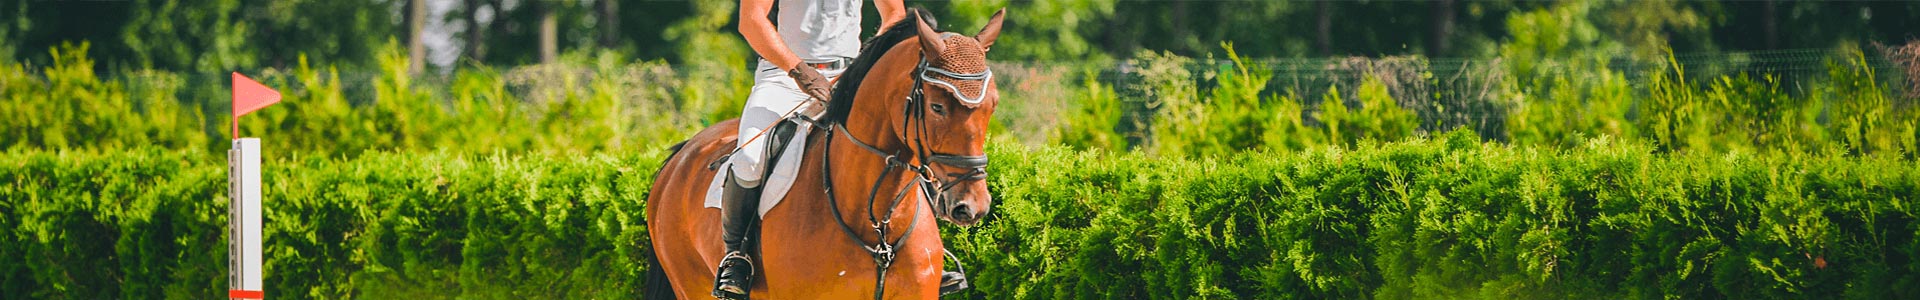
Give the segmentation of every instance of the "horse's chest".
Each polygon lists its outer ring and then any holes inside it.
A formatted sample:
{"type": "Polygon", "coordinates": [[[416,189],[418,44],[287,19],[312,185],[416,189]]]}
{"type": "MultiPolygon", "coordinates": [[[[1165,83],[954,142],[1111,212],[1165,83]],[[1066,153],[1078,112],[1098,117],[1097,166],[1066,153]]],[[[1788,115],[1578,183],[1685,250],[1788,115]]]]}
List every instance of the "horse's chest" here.
{"type": "MultiPolygon", "coordinates": [[[[830,235],[790,235],[783,237],[767,236],[763,245],[764,280],[772,295],[782,299],[871,299],[874,292],[878,271],[875,259],[837,228],[825,228],[830,235]]],[[[886,293],[888,299],[922,299],[937,287],[941,250],[937,238],[918,236],[922,234],[937,234],[937,230],[920,233],[899,248],[892,264],[886,271],[886,293]]]]}

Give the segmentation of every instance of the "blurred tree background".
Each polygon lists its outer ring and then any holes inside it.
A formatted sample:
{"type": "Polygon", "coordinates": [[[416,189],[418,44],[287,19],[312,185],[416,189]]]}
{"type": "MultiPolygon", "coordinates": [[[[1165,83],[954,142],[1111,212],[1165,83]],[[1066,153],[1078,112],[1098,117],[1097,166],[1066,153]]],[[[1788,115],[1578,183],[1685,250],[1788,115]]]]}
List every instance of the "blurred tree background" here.
{"type": "MultiPolygon", "coordinates": [[[[397,39],[419,57],[427,47],[459,58],[430,66],[443,71],[464,64],[515,65],[554,61],[563,52],[610,48],[640,59],[684,60],[683,44],[693,43],[686,24],[732,36],[734,6],[702,4],[727,1],[636,0],[364,0],[188,1],[128,0],[124,1],[15,1],[0,4],[5,19],[3,55],[43,64],[52,58],[44,51],[62,43],[90,42],[101,69],[157,69],[173,71],[208,71],[293,66],[302,53],[314,64],[350,66],[371,64],[382,43],[397,39]]],[[[1047,41],[1043,43],[1010,43],[995,53],[999,61],[1078,61],[1130,57],[1140,51],[1159,51],[1191,57],[1218,52],[1218,41],[1234,41],[1241,56],[1263,58],[1419,55],[1430,57],[1491,57],[1499,54],[1500,45],[1528,29],[1509,25],[1511,16],[1575,4],[1561,1],[1473,0],[1396,1],[1263,1],[1011,0],[934,1],[907,0],[908,4],[927,7],[945,17],[945,30],[974,30],[992,11],[1005,6],[1010,12],[1008,35],[1015,41],[1047,41]]],[[[1920,4],[1906,1],[1595,1],[1572,1],[1586,8],[1569,17],[1592,28],[1581,38],[1656,56],[1669,47],[1677,53],[1819,48],[1870,42],[1897,44],[1920,36],[1920,4]]]]}
{"type": "MultiPolygon", "coordinates": [[[[1916,298],[1920,280],[1920,206],[1912,205],[1920,150],[1920,1],[1442,0],[1421,1],[906,0],[934,12],[943,29],[971,34],[996,10],[1008,9],[1005,30],[989,55],[1001,97],[989,132],[996,214],[980,227],[946,230],[978,281],[973,298],[1692,298],[1916,298]]],[[[753,55],[736,32],[737,1],[716,0],[0,0],[0,228],[0,298],[208,298],[223,292],[217,240],[223,211],[218,167],[228,146],[229,72],[242,72],[283,93],[284,101],[239,121],[243,135],[262,138],[268,161],[283,217],[312,222],[268,222],[273,259],[269,290],[289,298],[621,298],[637,289],[646,243],[641,197],[668,146],[711,124],[737,116],[750,84],[753,55]]]]}
{"type": "MultiPolygon", "coordinates": [[[[1489,140],[1564,146],[1603,135],[1658,141],[1672,148],[1815,150],[1830,142],[1877,140],[1910,148],[1920,85],[1920,20],[1920,2],[1907,1],[1459,0],[1405,1],[907,0],[940,16],[942,29],[970,33],[1001,7],[1009,11],[1004,39],[990,54],[1009,102],[998,111],[995,131],[1029,143],[1210,155],[1264,148],[1295,149],[1367,139],[1392,139],[1465,128],[1489,140]],[[1792,129],[1777,136],[1742,135],[1687,127],[1738,121],[1752,124],[1746,129],[1792,129]],[[1879,111],[1857,122],[1847,114],[1879,111]]],[[[0,2],[0,78],[8,147],[87,147],[86,137],[176,132],[203,137],[130,138],[101,145],[154,140],[219,149],[227,71],[254,74],[303,101],[330,111],[270,118],[255,126],[334,139],[375,134],[374,141],[341,150],[418,147],[523,149],[554,141],[524,126],[499,124],[495,135],[517,132],[523,137],[474,140],[435,127],[486,119],[550,129],[589,123],[609,131],[574,150],[613,149],[670,142],[699,127],[735,116],[748,86],[753,55],[736,32],[736,1],[650,0],[358,0],[54,1],[0,2]],[[50,108],[114,107],[141,121],[69,122],[80,115],[39,113],[50,108]],[[85,104],[60,104],[69,99],[96,99],[85,104]]],[[[865,26],[870,34],[880,18],[869,17],[865,26]]]]}

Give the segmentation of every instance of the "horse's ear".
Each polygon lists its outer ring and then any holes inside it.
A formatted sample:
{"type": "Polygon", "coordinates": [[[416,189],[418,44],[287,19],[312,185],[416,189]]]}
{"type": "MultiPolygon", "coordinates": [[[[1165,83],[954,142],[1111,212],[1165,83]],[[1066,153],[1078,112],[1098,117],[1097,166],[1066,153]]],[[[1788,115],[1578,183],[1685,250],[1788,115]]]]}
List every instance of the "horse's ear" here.
{"type": "Polygon", "coordinates": [[[1003,7],[991,17],[986,26],[982,28],[980,32],[974,37],[981,45],[983,50],[990,49],[1001,30],[1006,11],[1003,7]]]}
{"type": "Polygon", "coordinates": [[[926,17],[922,15],[916,19],[917,34],[922,45],[922,52],[925,58],[930,60],[937,59],[940,53],[945,53],[945,46],[940,35],[925,21],[926,17]]]}

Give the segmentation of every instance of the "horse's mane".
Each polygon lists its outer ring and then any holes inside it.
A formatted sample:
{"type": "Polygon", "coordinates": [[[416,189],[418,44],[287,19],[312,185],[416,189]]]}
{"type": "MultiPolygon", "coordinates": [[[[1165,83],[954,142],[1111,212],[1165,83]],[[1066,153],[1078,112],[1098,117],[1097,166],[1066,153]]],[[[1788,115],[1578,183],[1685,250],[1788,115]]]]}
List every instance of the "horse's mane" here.
{"type": "Polygon", "coordinates": [[[917,36],[917,22],[923,18],[931,26],[937,26],[935,20],[922,9],[914,8],[909,10],[906,17],[869,39],[862,45],[860,53],[838,78],[832,91],[826,112],[820,121],[830,123],[842,124],[848,116],[854,103],[854,99],[866,75],[883,56],[895,46],[912,37],[917,36]]]}

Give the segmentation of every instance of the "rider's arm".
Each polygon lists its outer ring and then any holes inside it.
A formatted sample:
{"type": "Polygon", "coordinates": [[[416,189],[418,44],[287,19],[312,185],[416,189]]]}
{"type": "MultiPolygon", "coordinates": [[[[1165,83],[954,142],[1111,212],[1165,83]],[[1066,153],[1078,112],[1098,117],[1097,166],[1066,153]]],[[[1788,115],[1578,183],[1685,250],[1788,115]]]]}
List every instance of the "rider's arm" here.
{"type": "Polygon", "coordinates": [[[800,64],[801,60],[789,49],[776,31],[775,26],[767,16],[776,0],[741,0],[739,14],[739,21],[738,30],[755,52],[765,59],[784,70],[789,70],[800,64]]]}
{"type": "Polygon", "coordinates": [[[873,0],[877,10],[882,18],[881,26],[876,31],[876,35],[885,30],[889,28],[895,23],[903,19],[906,13],[903,0],[873,0]]]}

